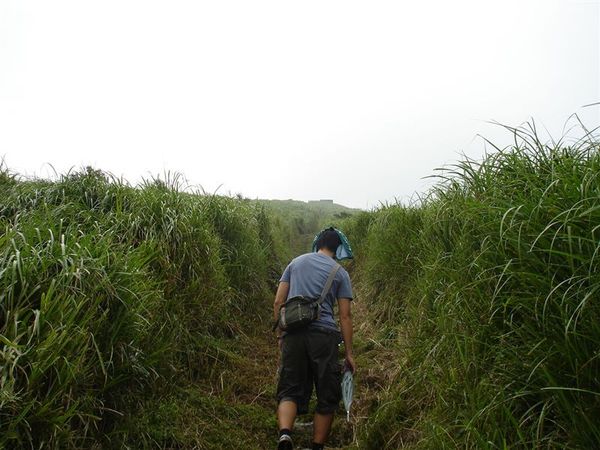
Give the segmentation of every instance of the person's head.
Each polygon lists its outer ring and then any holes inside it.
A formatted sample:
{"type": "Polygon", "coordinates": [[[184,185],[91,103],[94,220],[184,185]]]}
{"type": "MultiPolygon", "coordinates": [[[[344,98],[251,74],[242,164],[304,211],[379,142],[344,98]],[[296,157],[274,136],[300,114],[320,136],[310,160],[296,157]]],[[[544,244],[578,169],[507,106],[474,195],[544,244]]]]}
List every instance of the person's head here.
{"type": "Polygon", "coordinates": [[[317,251],[325,249],[335,254],[338,246],[342,244],[341,240],[339,236],[332,226],[331,228],[322,231],[316,243],[316,247],[317,251]]]}

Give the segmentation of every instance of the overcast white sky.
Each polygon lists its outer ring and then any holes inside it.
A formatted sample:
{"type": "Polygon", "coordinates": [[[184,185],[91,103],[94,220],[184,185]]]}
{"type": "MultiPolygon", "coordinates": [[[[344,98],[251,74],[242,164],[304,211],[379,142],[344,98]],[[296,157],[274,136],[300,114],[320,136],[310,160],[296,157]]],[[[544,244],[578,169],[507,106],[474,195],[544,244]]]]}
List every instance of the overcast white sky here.
{"type": "Polygon", "coordinates": [[[143,177],[169,170],[183,172],[191,184],[199,184],[209,191],[240,193],[248,197],[309,199],[328,198],[349,206],[366,208],[420,191],[434,168],[457,160],[462,152],[475,157],[483,155],[483,143],[474,137],[480,132],[503,145],[508,142],[507,134],[485,122],[492,119],[515,126],[533,117],[557,136],[569,115],[578,112],[590,127],[600,125],[600,107],[580,108],[600,100],[600,2],[589,0],[326,1],[277,1],[27,0],[1,0],[0,5],[0,152],[10,169],[23,174],[48,176],[50,162],[59,172],[89,164],[136,182],[143,177]]]}

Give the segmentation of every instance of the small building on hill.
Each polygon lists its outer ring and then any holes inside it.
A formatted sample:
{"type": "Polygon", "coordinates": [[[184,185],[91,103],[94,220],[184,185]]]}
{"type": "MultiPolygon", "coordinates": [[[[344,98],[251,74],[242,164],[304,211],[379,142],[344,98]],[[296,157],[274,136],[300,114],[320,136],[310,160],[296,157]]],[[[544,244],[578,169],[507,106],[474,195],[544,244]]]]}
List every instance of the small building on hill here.
{"type": "Polygon", "coordinates": [[[309,200],[308,203],[311,204],[329,205],[333,205],[334,201],[331,199],[322,199],[318,200],[309,200]]]}

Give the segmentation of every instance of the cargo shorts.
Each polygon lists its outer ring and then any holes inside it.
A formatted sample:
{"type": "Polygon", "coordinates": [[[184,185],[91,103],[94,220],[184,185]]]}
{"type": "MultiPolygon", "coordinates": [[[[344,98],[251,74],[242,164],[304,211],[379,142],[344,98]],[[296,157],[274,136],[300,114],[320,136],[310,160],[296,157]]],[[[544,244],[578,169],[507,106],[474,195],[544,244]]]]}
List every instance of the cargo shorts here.
{"type": "Polygon", "coordinates": [[[341,386],[342,368],[338,360],[338,346],[341,341],[340,332],[319,328],[309,328],[302,330],[288,333],[283,337],[279,380],[277,388],[277,401],[294,401],[297,406],[298,414],[304,414],[308,412],[308,406],[314,386],[317,398],[316,412],[322,414],[331,414],[337,410],[341,397],[341,386]]]}

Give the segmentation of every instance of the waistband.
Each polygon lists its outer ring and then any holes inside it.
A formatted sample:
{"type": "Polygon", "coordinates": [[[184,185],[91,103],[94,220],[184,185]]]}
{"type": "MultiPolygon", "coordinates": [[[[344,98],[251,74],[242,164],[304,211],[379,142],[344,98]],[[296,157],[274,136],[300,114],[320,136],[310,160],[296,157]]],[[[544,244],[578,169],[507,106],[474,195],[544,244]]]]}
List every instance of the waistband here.
{"type": "Polygon", "coordinates": [[[282,332],[282,338],[289,334],[292,335],[296,335],[306,333],[320,333],[335,336],[339,339],[340,343],[342,341],[342,337],[340,331],[336,329],[329,328],[316,325],[309,325],[308,327],[298,330],[290,331],[286,331],[282,332]]]}

